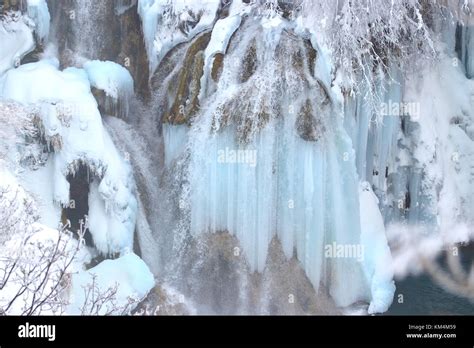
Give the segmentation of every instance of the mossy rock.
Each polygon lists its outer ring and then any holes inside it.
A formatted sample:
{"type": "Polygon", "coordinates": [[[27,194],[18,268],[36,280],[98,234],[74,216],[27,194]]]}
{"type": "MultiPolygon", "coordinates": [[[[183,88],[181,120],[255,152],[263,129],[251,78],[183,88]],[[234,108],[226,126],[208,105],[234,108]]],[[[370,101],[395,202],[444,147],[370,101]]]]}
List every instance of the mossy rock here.
{"type": "Polygon", "coordinates": [[[257,50],[256,46],[257,44],[255,39],[254,39],[249,46],[244,56],[243,61],[242,69],[240,78],[240,82],[245,83],[243,82],[247,82],[257,69],[258,64],[257,59],[257,50]]]}
{"type": "Polygon", "coordinates": [[[26,0],[2,0],[4,1],[0,1],[0,7],[4,12],[9,11],[21,11],[25,9],[26,9],[26,0]]]}
{"type": "Polygon", "coordinates": [[[211,76],[214,81],[217,82],[219,81],[221,75],[223,70],[224,56],[222,53],[216,53],[214,57],[213,64],[211,72],[211,76]]]}
{"type": "Polygon", "coordinates": [[[52,21],[51,27],[56,29],[57,35],[50,38],[58,47],[61,69],[77,65],[74,58],[74,54],[79,53],[88,59],[107,60],[115,62],[128,69],[134,80],[135,91],[140,98],[148,102],[150,96],[149,79],[149,63],[142,33],[142,24],[137,11],[137,3],[118,16],[115,10],[116,1],[108,0],[92,1],[90,10],[94,15],[100,13],[100,19],[107,18],[107,25],[98,25],[96,36],[86,39],[89,46],[86,52],[77,52],[82,42],[81,33],[77,33],[77,10],[78,0],[55,0],[47,2],[52,21]],[[70,18],[75,13],[76,18],[70,18]]]}
{"type": "Polygon", "coordinates": [[[317,141],[321,136],[324,130],[324,128],[321,122],[314,113],[312,105],[309,99],[308,99],[301,108],[297,116],[296,125],[295,124],[298,135],[304,140],[307,141],[317,141]]]}
{"type": "Polygon", "coordinates": [[[182,64],[182,67],[178,73],[175,90],[171,90],[174,86],[170,86],[169,92],[173,94],[173,101],[170,108],[163,116],[163,123],[167,123],[176,125],[190,123],[191,119],[196,113],[200,107],[198,98],[200,90],[200,82],[204,69],[204,51],[210,41],[211,33],[207,32],[196,37],[188,48],[182,64]]]}
{"type": "Polygon", "coordinates": [[[237,129],[236,140],[241,144],[248,144],[251,140],[254,133],[265,126],[269,122],[271,115],[277,118],[279,113],[272,109],[269,101],[265,100],[255,101],[252,95],[254,90],[253,86],[249,86],[241,94],[222,105],[215,110],[212,126],[212,131],[217,131],[231,125],[236,125],[237,129]]]}

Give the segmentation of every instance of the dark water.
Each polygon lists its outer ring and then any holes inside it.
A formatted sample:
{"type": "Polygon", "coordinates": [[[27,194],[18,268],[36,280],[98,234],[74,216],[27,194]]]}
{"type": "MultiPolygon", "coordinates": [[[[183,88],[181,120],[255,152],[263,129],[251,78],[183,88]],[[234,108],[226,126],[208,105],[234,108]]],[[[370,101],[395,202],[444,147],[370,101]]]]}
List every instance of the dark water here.
{"type": "MultiPolygon", "coordinates": [[[[427,275],[422,274],[418,276],[410,276],[402,280],[396,281],[396,291],[392,307],[385,313],[389,315],[474,315],[474,303],[467,299],[453,294],[445,290],[436,283],[427,275]],[[399,295],[403,295],[403,302],[399,302],[399,295]]],[[[471,266],[474,260],[474,243],[469,243],[468,245],[460,246],[460,251],[461,263],[464,267],[465,271],[469,272],[471,266]]],[[[446,270],[446,261],[444,257],[439,257],[436,262],[446,270]]]]}
{"type": "Polygon", "coordinates": [[[401,281],[395,283],[397,288],[392,306],[385,314],[392,315],[474,315],[474,303],[464,298],[461,298],[446,291],[433,282],[427,275],[422,275],[417,277],[408,277],[401,281]],[[403,295],[403,303],[399,303],[399,295],[403,295]]]}

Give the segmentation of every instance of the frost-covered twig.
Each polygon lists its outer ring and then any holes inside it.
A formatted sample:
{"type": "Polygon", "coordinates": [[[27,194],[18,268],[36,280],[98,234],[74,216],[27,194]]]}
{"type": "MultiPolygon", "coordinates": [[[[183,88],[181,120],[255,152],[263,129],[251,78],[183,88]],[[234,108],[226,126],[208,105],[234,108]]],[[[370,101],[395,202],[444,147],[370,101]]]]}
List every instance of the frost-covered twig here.
{"type": "Polygon", "coordinates": [[[132,297],[128,297],[127,302],[120,306],[117,295],[119,284],[115,283],[115,285],[104,290],[99,286],[96,274],[92,274],[90,283],[83,287],[84,295],[84,302],[80,309],[81,315],[129,315],[134,307],[140,302],[140,300],[132,297]]]}
{"type": "MultiPolygon", "coordinates": [[[[39,315],[45,313],[63,313],[68,303],[68,299],[64,294],[68,286],[70,268],[81,246],[81,242],[75,243],[75,246],[71,246],[70,232],[63,226],[55,239],[38,240],[38,234],[42,232],[37,229],[23,234],[23,236],[19,241],[14,239],[6,243],[3,254],[0,258],[0,289],[1,293],[0,300],[0,312],[7,314],[11,311],[16,314],[25,315],[39,315]]],[[[79,233],[79,239],[83,238],[83,233],[79,233]]]]}

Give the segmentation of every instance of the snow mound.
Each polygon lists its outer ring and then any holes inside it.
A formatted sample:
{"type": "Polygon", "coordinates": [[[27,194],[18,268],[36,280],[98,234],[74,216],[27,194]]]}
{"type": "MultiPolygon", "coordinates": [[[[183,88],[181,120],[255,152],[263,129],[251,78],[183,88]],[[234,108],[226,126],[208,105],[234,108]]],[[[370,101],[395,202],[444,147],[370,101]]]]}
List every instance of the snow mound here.
{"type": "Polygon", "coordinates": [[[5,15],[3,19],[0,22],[0,41],[1,45],[0,56],[0,76],[11,68],[19,65],[21,58],[34,49],[35,44],[31,28],[30,27],[31,24],[29,20],[18,13],[10,13],[5,15]]]}
{"type": "Polygon", "coordinates": [[[82,69],[68,68],[63,71],[58,70],[59,63],[54,59],[23,65],[17,69],[8,71],[0,82],[0,95],[7,99],[13,99],[26,105],[34,103],[44,128],[44,136],[53,154],[50,159],[54,165],[51,179],[54,202],[64,207],[68,206],[70,202],[68,175],[75,173],[80,164],[86,165],[94,178],[91,191],[90,229],[97,247],[102,253],[112,253],[132,249],[137,207],[135,195],[135,186],[130,165],[123,160],[103,125],[96,101],[90,90],[90,84],[87,73],[82,69]],[[103,209],[93,209],[99,206],[103,209]]]}
{"type": "Polygon", "coordinates": [[[129,97],[133,92],[133,88],[134,84],[133,79],[128,70],[119,64],[109,61],[103,61],[95,60],[84,63],[84,68],[87,73],[92,86],[103,91],[110,97],[117,99],[120,97],[129,97]]]}
{"type": "Polygon", "coordinates": [[[85,303],[86,308],[90,309],[86,296],[87,290],[92,284],[94,276],[97,293],[105,294],[109,289],[116,289],[115,298],[115,302],[110,302],[99,309],[98,313],[92,313],[97,315],[112,314],[121,314],[120,311],[128,305],[129,299],[142,300],[155,285],[154,277],[144,262],[136,254],[130,253],[114,260],[106,260],[94,267],[86,271],[79,272],[73,276],[72,283],[72,302],[68,310],[68,314],[80,314],[85,303]]]}
{"type": "Polygon", "coordinates": [[[102,113],[118,116],[123,119],[128,116],[130,100],[134,92],[134,81],[128,70],[119,64],[109,61],[103,61],[95,60],[86,62],[83,67],[87,73],[92,86],[97,89],[102,90],[105,94],[105,101],[102,96],[97,95],[99,106],[103,107],[102,113]]]}
{"type": "MultiPolygon", "coordinates": [[[[12,174],[0,167],[0,268],[8,273],[11,269],[11,275],[0,291],[0,307],[10,315],[18,315],[27,313],[34,308],[29,306],[40,303],[34,301],[35,290],[40,288],[41,296],[47,296],[47,292],[57,286],[64,265],[68,263],[71,257],[75,257],[66,271],[71,272],[81,270],[83,264],[90,261],[90,256],[86,248],[78,248],[78,241],[73,239],[70,234],[51,229],[37,222],[39,217],[36,202],[12,174]],[[50,268],[46,270],[49,257],[56,257],[50,268]],[[23,292],[21,299],[14,300],[19,291],[23,292]],[[56,250],[57,254],[53,254],[52,250],[56,250]]],[[[47,303],[35,309],[31,314],[55,314],[55,311],[60,310],[58,299],[49,299],[47,303]],[[53,301],[57,305],[52,305],[53,301]]],[[[61,290],[57,290],[57,294],[62,294],[61,290]]]]}

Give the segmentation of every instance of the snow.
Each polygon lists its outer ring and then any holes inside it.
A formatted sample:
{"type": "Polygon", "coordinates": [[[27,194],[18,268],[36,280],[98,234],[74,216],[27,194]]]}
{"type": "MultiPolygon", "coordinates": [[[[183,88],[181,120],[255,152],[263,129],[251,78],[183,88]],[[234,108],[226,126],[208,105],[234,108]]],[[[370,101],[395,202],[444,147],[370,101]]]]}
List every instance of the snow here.
{"type": "MultiPolygon", "coordinates": [[[[73,275],[72,282],[71,303],[68,309],[68,314],[81,314],[82,307],[86,302],[85,290],[92,284],[94,276],[96,276],[96,283],[99,293],[105,293],[110,289],[117,288],[114,303],[108,303],[99,310],[98,315],[103,315],[112,310],[112,304],[118,309],[125,307],[129,302],[129,298],[136,300],[142,300],[155,285],[154,277],[144,262],[136,255],[132,253],[127,253],[119,258],[112,260],[105,260],[96,266],[88,270],[79,272],[73,275]]],[[[121,314],[121,311],[116,312],[112,311],[112,314],[121,314]]]]}
{"type": "Polygon", "coordinates": [[[115,99],[120,97],[129,98],[132,93],[133,95],[133,79],[126,68],[114,62],[94,60],[85,63],[83,67],[87,73],[92,86],[103,91],[109,96],[115,99]]]}
{"type": "Polygon", "coordinates": [[[2,166],[0,169],[0,215],[2,218],[0,232],[0,245],[6,240],[7,240],[15,233],[26,233],[32,230],[32,224],[37,218],[37,209],[35,203],[25,190],[18,182],[14,175],[2,166]],[[9,229],[5,229],[5,227],[9,227],[9,229]]]}
{"type": "Polygon", "coordinates": [[[50,21],[51,20],[46,0],[27,0],[27,13],[30,18],[35,22],[35,32],[40,42],[46,42],[48,38],[49,33],[50,21]]]}
{"type": "Polygon", "coordinates": [[[92,86],[105,92],[106,96],[105,105],[106,110],[103,111],[124,119],[128,116],[130,100],[134,93],[134,81],[128,70],[124,67],[116,63],[109,61],[103,61],[95,60],[84,63],[83,68],[87,73],[92,86]]]}
{"type": "Polygon", "coordinates": [[[36,103],[44,128],[45,136],[53,152],[53,175],[49,178],[53,186],[53,202],[64,207],[70,205],[69,184],[66,178],[68,174],[73,174],[81,162],[86,164],[91,172],[98,180],[98,188],[97,205],[103,204],[106,213],[101,215],[102,222],[98,222],[95,215],[92,220],[91,231],[100,251],[107,254],[132,248],[137,206],[135,195],[135,186],[130,166],[122,158],[103,126],[97,103],[91,93],[88,75],[83,69],[69,68],[62,71],[58,70],[58,60],[48,59],[39,62],[23,65],[17,69],[8,71],[3,78],[3,86],[1,92],[3,98],[16,100],[26,105],[36,103]],[[102,238],[101,233],[106,234],[106,240],[102,238]],[[98,230],[106,225],[107,230],[98,230]]]}
{"type": "Polygon", "coordinates": [[[231,11],[231,16],[218,20],[215,24],[213,28],[210,41],[204,52],[204,73],[201,79],[201,86],[199,98],[201,101],[206,95],[207,85],[210,81],[209,77],[213,64],[216,53],[225,54],[228,45],[231,37],[241,24],[242,16],[238,13],[233,15],[231,11]]]}
{"type": "Polygon", "coordinates": [[[473,179],[474,169],[472,165],[474,157],[474,140],[472,129],[474,122],[474,101],[472,97],[474,93],[474,82],[466,78],[460,66],[453,66],[450,56],[444,56],[431,74],[426,73],[417,78],[410,79],[407,83],[407,98],[419,100],[421,113],[413,136],[416,140],[413,152],[418,167],[423,173],[420,184],[422,193],[435,202],[430,208],[431,215],[437,216],[436,226],[445,240],[452,243],[466,241],[474,236],[474,230],[465,226],[471,226],[474,221],[474,215],[472,210],[474,191],[473,179]]]}
{"type": "Polygon", "coordinates": [[[39,222],[51,228],[55,228],[57,227],[61,217],[61,209],[60,205],[52,204],[55,200],[54,195],[54,185],[50,184],[55,174],[53,161],[47,161],[44,166],[40,166],[37,170],[25,170],[20,176],[23,187],[27,190],[35,200],[38,207],[40,217],[39,222]]]}
{"type": "Polygon", "coordinates": [[[174,47],[180,43],[188,41],[200,33],[212,27],[220,4],[220,0],[191,1],[183,0],[170,1],[166,0],[138,0],[138,12],[142,20],[145,45],[148,53],[150,74],[152,74],[166,54],[174,47]],[[187,30],[184,32],[179,29],[179,25],[194,21],[197,16],[197,22],[191,28],[186,24],[187,30]]]}
{"type": "MultiPolygon", "coordinates": [[[[132,253],[128,253],[115,260],[107,260],[103,261],[93,268],[85,270],[85,265],[91,262],[91,253],[82,245],[75,255],[71,266],[67,269],[67,273],[72,275],[72,282],[65,289],[63,293],[68,304],[64,313],[56,313],[47,306],[42,307],[41,315],[65,314],[69,315],[80,314],[82,308],[86,303],[86,308],[90,310],[90,300],[85,299],[85,290],[93,285],[93,277],[97,276],[95,294],[104,294],[116,288],[116,292],[112,300],[108,301],[98,313],[90,312],[85,314],[105,314],[113,307],[116,311],[111,314],[122,314],[121,310],[129,304],[129,297],[137,301],[143,299],[155,284],[154,278],[147,266],[139,257],[132,253]]],[[[0,245],[3,257],[10,255],[14,256],[21,251],[19,262],[25,266],[33,262],[39,262],[46,247],[55,246],[62,233],[61,242],[66,248],[65,254],[52,266],[46,289],[55,285],[55,279],[54,274],[61,271],[61,267],[73,254],[78,242],[70,236],[37,223],[32,223],[28,232],[13,234],[8,241],[0,245]]],[[[12,276],[6,285],[0,292],[0,304],[8,303],[18,291],[22,282],[21,265],[12,276]]],[[[21,301],[15,301],[8,314],[13,315],[22,313],[24,304],[31,300],[33,292],[28,290],[24,293],[21,301]]],[[[2,183],[9,182],[11,186],[15,183],[15,179],[0,172],[2,183]]],[[[24,218],[31,216],[29,211],[19,211],[15,214],[24,214],[24,218]]],[[[26,193],[20,190],[19,192],[22,196],[27,197],[26,193]]],[[[1,258],[0,266],[2,266],[6,259],[1,258]]],[[[133,309],[138,302],[134,302],[129,310],[133,309]]],[[[41,281],[42,277],[38,277],[37,282],[41,281]]],[[[40,285],[33,282],[32,286],[40,285]]]]}
{"type": "MultiPolygon", "coordinates": [[[[154,277],[144,262],[135,254],[128,252],[117,259],[103,261],[93,268],[86,270],[85,266],[91,262],[92,254],[84,245],[80,245],[77,253],[78,241],[68,234],[47,227],[35,221],[38,217],[35,201],[19,183],[17,178],[3,168],[0,168],[0,187],[3,193],[0,197],[0,212],[3,224],[9,224],[11,220],[15,224],[8,227],[13,234],[5,235],[0,224],[0,250],[2,257],[0,261],[0,267],[4,267],[9,258],[18,258],[18,266],[0,293],[0,305],[8,304],[19,290],[24,280],[24,276],[21,271],[24,267],[28,268],[32,264],[46,261],[43,254],[45,249],[54,247],[61,237],[60,250],[64,247],[65,253],[52,265],[45,289],[55,286],[56,276],[70,257],[74,256],[70,267],[66,269],[67,275],[72,275],[71,283],[64,282],[65,287],[61,294],[67,304],[64,314],[54,311],[47,304],[41,307],[41,315],[67,314],[80,314],[82,308],[86,303],[86,308],[90,310],[90,299],[86,301],[84,290],[92,286],[93,277],[96,276],[96,286],[94,294],[105,294],[116,288],[116,292],[111,301],[107,301],[99,313],[87,312],[85,314],[104,314],[114,307],[112,314],[121,314],[121,310],[128,306],[128,310],[132,310],[147,294],[155,285],[154,277]],[[129,307],[129,298],[136,300],[129,307]],[[9,214],[8,218],[4,218],[3,214],[9,214]]],[[[30,302],[35,292],[28,289],[22,296],[21,300],[15,301],[8,311],[8,315],[17,315],[23,313],[24,305],[30,302]]],[[[33,279],[32,287],[38,287],[44,273],[38,273],[38,277],[33,279]]]]}
{"type": "Polygon", "coordinates": [[[275,16],[267,17],[263,17],[261,20],[262,27],[265,29],[270,29],[280,27],[283,21],[281,17],[282,16],[276,15],[275,16]]]}
{"type": "Polygon", "coordinates": [[[14,14],[7,14],[0,22],[0,40],[1,44],[0,59],[0,76],[3,74],[9,69],[15,66],[19,65],[21,58],[34,49],[35,44],[32,32],[30,28],[28,19],[15,12],[14,14]]]}
{"type": "MultiPolygon", "coordinates": [[[[39,215],[35,200],[22,186],[17,178],[4,168],[0,168],[0,188],[3,192],[0,196],[0,214],[1,218],[0,231],[0,268],[11,267],[12,260],[17,260],[17,266],[4,288],[0,292],[0,304],[4,309],[3,305],[11,301],[26,279],[32,282],[29,289],[22,295],[22,299],[14,302],[7,313],[11,315],[18,315],[23,312],[25,304],[30,302],[34,294],[33,288],[38,287],[44,273],[37,271],[31,274],[38,276],[32,278],[22,273],[22,269],[31,269],[31,265],[38,263],[44,264],[45,260],[44,255],[45,251],[57,244],[61,234],[61,240],[58,250],[64,249],[66,254],[72,256],[78,242],[69,235],[47,227],[38,221],[39,215]],[[5,234],[4,226],[8,228],[9,234],[5,234]]],[[[82,269],[82,265],[90,261],[90,255],[86,249],[80,248],[75,255],[74,261],[67,272],[71,272],[82,269]]],[[[67,261],[66,255],[61,255],[57,262],[52,265],[44,288],[48,289],[55,285],[56,273],[60,271],[60,267],[67,261]]],[[[41,314],[55,314],[47,305],[42,308],[41,314]]]]}
{"type": "Polygon", "coordinates": [[[217,53],[225,53],[229,42],[231,37],[236,30],[239,26],[241,22],[241,15],[234,15],[217,21],[213,28],[210,42],[207,47],[205,51],[205,57],[206,63],[214,55],[217,53]]]}

